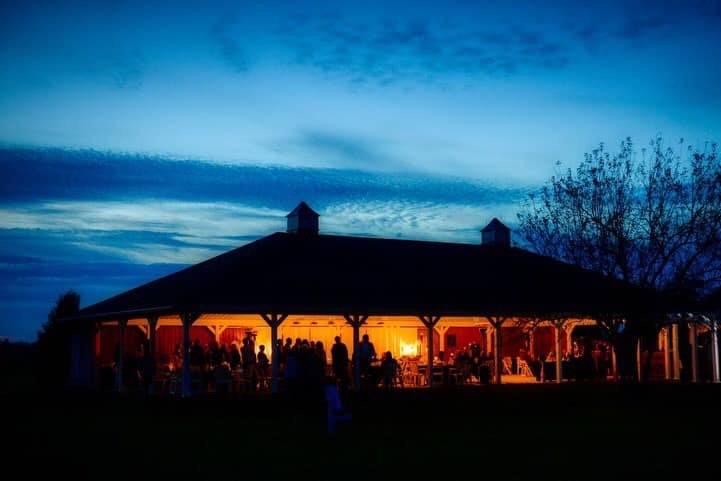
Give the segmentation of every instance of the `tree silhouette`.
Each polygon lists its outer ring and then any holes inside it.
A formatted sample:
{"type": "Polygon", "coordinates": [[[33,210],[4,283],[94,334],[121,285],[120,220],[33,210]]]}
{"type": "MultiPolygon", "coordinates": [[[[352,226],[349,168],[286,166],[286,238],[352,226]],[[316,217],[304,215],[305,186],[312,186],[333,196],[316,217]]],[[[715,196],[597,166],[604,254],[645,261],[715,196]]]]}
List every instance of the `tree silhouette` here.
{"type": "MultiPolygon", "coordinates": [[[[630,138],[622,142],[618,153],[611,156],[603,144],[587,155],[576,169],[557,174],[538,192],[529,196],[518,216],[521,233],[533,249],[540,253],[644,287],[697,297],[721,284],[721,164],[716,143],[706,144],[702,150],[685,145],[682,139],[676,149],[667,147],[660,136],[651,141],[649,147],[638,152],[630,138]]],[[[655,335],[658,325],[649,328],[650,323],[634,323],[628,318],[598,315],[597,321],[614,343],[623,344],[624,352],[632,351],[624,340],[655,335]]]]}
{"type": "Polygon", "coordinates": [[[71,290],[58,297],[56,304],[48,314],[48,318],[39,331],[36,346],[36,371],[38,380],[44,387],[58,387],[64,385],[67,380],[70,363],[70,345],[69,332],[62,319],[69,317],[78,313],[80,304],[80,295],[71,290]]]}

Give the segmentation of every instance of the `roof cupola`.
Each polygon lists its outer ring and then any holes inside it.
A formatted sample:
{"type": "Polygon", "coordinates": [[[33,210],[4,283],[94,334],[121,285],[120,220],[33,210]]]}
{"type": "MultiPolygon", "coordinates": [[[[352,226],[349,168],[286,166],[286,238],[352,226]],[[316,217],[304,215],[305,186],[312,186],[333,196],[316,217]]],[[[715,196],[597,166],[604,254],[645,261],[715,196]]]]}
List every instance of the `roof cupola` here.
{"type": "Polygon", "coordinates": [[[511,230],[504,224],[496,218],[493,218],[489,224],[481,230],[481,244],[486,245],[498,245],[506,247],[510,247],[511,243],[511,230]]]}
{"type": "Polygon", "coordinates": [[[319,232],[319,214],[314,211],[306,202],[302,201],[286,216],[287,220],[287,233],[317,235],[319,232]]]}

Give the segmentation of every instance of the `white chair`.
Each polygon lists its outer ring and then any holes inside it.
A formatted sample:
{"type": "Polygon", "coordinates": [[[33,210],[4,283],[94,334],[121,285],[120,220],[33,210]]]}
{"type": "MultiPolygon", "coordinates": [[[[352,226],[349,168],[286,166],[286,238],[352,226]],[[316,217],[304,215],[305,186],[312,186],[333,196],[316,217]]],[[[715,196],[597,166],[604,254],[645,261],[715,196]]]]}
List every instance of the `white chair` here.
{"type": "Polygon", "coordinates": [[[503,373],[505,375],[511,375],[513,374],[512,369],[512,361],[510,357],[503,357],[502,361],[503,373]]]}
{"type": "Polygon", "coordinates": [[[525,360],[519,358],[518,363],[518,373],[523,376],[529,377],[533,377],[534,376],[528,364],[525,360]]]}

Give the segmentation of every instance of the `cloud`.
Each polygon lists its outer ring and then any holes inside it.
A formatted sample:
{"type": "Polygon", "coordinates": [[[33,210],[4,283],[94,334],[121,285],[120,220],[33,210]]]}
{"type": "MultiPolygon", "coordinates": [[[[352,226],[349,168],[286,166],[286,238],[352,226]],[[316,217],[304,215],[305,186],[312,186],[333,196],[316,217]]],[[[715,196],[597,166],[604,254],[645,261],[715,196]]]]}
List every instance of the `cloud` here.
{"type": "Polygon", "coordinates": [[[580,40],[589,52],[596,53],[600,43],[612,39],[624,42],[637,43],[660,34],[696,34],[707,29],[703,24],[717,24],[721,19],[721,3],[717,0],[674,0],[662,2],[649,2],[641,0],[608,4],[594,13],[593,18],[576,18],[565,25],[576,39],[580,40]]]}
{"type": "MultiPolygon", "coordinates": [[[[321,213],[321,232],[329,233],[478,243],[478,229],[495,215],[508,220],[526,189],[516,186],[502,187],[465,179],[416,175],[386,175],[355,170],[270,168],[165,160],[153,157],[56,150],[0,149],[0,334],[32,340],[57,295],[69,289],[77,289],[86,305],[276,231],[285,230],[285,214],[303,198],[321,213]]],[[[318,149],[367,160],[383,153],[368,152],[354,142],[318,135],[306,139],[318,149]]]]}
{"type": "Polygon", "coordinates": [[[182,160],[168,160],[163,157],[54,149],[0,149],[0,205],[61,201],[133,200],[150,198],[191,202],[217,202],[237,205],[260,206],[287,212],[302,198],[321,208],[341,199],[345,201],[364,199],[384,200],[398,199],[445,202],[456,202],[461,198],[464,202],[483,204],[501,199],[517,199],[527,191],[527,186],[502,185],[470,179],[434,175],[385,173],[358,170],[381,158],[392,163],[401,162],[390,153],[375,146],[383,142],[322,132],[309,132],[287,141],[293,149],[303,148],[315,156],[336,155],[345,159],[353,169],[265,167],[182,160]]]}
{"type": "Polygon", "coordinates": [[[227,13],[218,19],[211,29],[211,37],[215,43],[224,61],[231,69],[234,73],[245,73],[249,68],[249,63],[246,54],[238,42],[233,35],[233,30],[238,24],[238,16],[234,13],[227,13]]]}
{"type": "Polygon", "coordinates": [[[223,249],[234,247],[265,234],[282,229],[285,212],[269,209],[219,203],[212,203],[145,200],[141,201],[61,201],[0,208],[0,230],[48,231],[54,233],[64,233],[64,242],[79,248],[138,263],[181,263],[196,262],[212,256],[223,249]]]}
{"type": "Polygon", "coordinates": [[[644,16],[639,15],[630,17],[622,24],[617,33],[619,37],[627,39],[636,39],[655,31],[670,25],[673,20],[659,16],[644,16]]]}
{"type": "MultiPolygon", "coordinates": [[[[140,264],[170,263],[177,264],[195,263],[273,232],[285,230],[285,211],[219,203],[194,203],[146,200],[133,202],[113,201],[61,201],[0,208],[0,241],[9,241],[18,231],[34,238],[35,247],[26,253],[10,247],[8,242],[0,253],[0,266],[21,268],[43,262],[65,262],[69,259],[78,259],[71,250],[84,251],[86,257],[104,262],[120,260],[140,264]],[[45,261],[56,250],[67,253],[45,261]]],[[[336,202],[318,209],[322,216],[322,231],[328,233],[470,242],[477,240],[478,230],[494,216],[511,221],[518,203],[512,201],[481,204],[445,203],[397,199],[336,202]]]]}
{"type": "Polygon", "coordinates": [[[551,41],[541,30],[477,27],[472,23],[448,25],[422,18],[409,20],[386,17],[365,22],[336,15],[323,15],[313,16],[297,15],[289,18],[278,30],[279,39],[294,53],[293,60],[299,64],[315,68],[329,75],[341,75],[358,84],[388,84],[410,79],[423,82],[434,82],[445,76],[474,76],[478,75],[505,76],[532,69],[555,70],[565,67],[568,61],[567,53],[561,44],[551,41]]]}
{"type": "Polygon", "coordinates": [[[451,242],[476,243],[480,238],[479,230],[495,216],[511,224],[515,219],[517,203],[475,205],[459,203],[441,204],[429,201],[423,202],[396,200],[392,201],[342,202],[328,206],[323,212],[322,222],[324,230],[330,233],[360,235],[378,237],[415,239],[451,242]]]}
{"type": "MultiPolygon", "coordinates": [[[[85,305],[241,245],[285,227],[285,214],[302,198],[321,213],[321,231],[327,233],[421,239],[478,243],[478,229],[495,216],[508,221],[527,189],[522,186],[502,186],[466,179],[415,174],[386,174],[347,169],[309,169],[220,164],[98,152],[51,149],[0,149],[0,334],[31,340],[57,296],[70,288],[80,291],[85,305]]],[[[318,155],[336,155],[361,164],[392,155],[366,147],[366,140],[315,132],[295,140],[318,155]]]]}
{"type": "Polygon", "coordinates": [[[355,169],[377,171],[397,171],[409,165],[378,147],[385,143],[378,139],[367,139],[356,136],[340,134],[324,131],[310,131],[302,134],[289,142],[291,149],[297,148],[308,153],[313,156],[322,158],[326,162],[338,168],[355,169]]]}

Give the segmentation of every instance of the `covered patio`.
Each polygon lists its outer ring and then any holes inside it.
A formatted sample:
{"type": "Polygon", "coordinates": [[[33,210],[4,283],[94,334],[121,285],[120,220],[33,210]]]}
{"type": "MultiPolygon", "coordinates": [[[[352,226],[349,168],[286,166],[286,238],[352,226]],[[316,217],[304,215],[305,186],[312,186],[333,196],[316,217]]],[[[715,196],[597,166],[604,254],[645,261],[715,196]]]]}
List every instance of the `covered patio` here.
{"type": "MultiPolygon", "coordinates": [[[[483,382],[482,365],[493,382],[500,383],[505,375],[560,382],[566,377],[564,365],[579,347],[572,341],[575,327],[595,325],[597,317],[664,316],[655,293],[511,246],[510,230],[495,218],[482,232],[482,241],[479,245],[340,236],[319,234],[317,214],[303,202],[288,215],[288,232],[277,233],[81,310],[75,319],[73,376],[81,383],[98,385],[98,368],[112,368],[114,389],[121,391],[127,388],[126,367],[140,352],[153,361],[155,373],[171,373],[165,378],[154,374],[155,387],[186,396],[207,388],[198,386],[189,354],[195,340],[202,345],[230,345],[248,340],[257,354],[262,344],[269,359],[268,372],[253,387],[277,391],[283,388],[282,340],[304,339],[322,344],[326,359],[331,360],[331,347],[337,335],[349,347],[352,387],[359,389],[366,374],[362,371],[355,352],[362,336],[368,335],[378,354],[389,352],[402,363],[397,384],[416,387],[452,382],[483,382]],[[458,358],[470,354],[471,372],[464,371],[458,358]]],[[[608,367],[603,377],[617,375],[614,352],[607,350],[601,354],[608,367]]]]}

